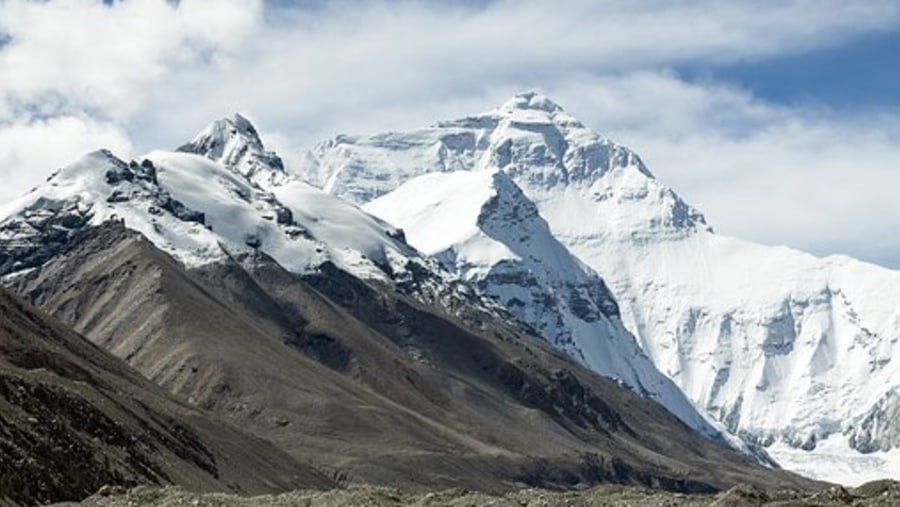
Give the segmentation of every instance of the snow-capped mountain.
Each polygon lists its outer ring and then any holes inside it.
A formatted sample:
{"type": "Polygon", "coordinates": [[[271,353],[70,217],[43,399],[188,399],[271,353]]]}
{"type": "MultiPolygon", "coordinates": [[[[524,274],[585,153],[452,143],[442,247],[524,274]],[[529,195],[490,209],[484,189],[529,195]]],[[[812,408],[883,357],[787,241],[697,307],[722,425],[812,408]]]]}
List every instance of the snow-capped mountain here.
{"type": "MultiPolygon", "coordinates": [[[[611,481],[689,491],[712,491],[738,482],[795,487],[811,484],[798,476],[765,467],[694,432],[662,407],[581,366],[534,335],[526,324],[458,279],[489,266],[473,253],[452,274],[405,242],[402,232],[347,202],[298,181],[267,152],[251,126],[238,128],[241,118],[221,121],[179,152],[156,151],[130,162],[100,150],[59,171],[30,193],[0,209],[0,271],[4,284],[190,403],[215,411],[344,481],[475,487],[551,486],[568,487],[611,481]]],[[[444,176],[491,176],[477,185],[483,198],[466,206],[474,232],[515,253],[488,267],[482,290],[500,288],[503,275],[539,286],[510,288],[521,297],[559,296],[536,321],[563,335],[591,322],[608,335],[578,345],[589,354],[622,353],[621,378],[632,375],[634,387],[667,403],[680,398],[682,419],[715,436],[682,395],[656,371],[618,321],[615,304],[599,278],[555,241],[532,203],[503,172],[444,176]],[[566,273],[541,268],[544,256],[551,253],[566,273]]]]}
{"type": "Polygon", "coordinates": [[[227,167],[196,155],[173,152],[152,152],[140,163],[123,161],[107,151],[97,151],[58,171],[44,185],[0,209],[0,238],[18,245],[18,253],[5,261],[14,263],[4,272],[33,267],[53,252],[55,237],[63,241],[67,235],[85,225],[94,225],[110,220],[123,220],[128,227],[142,233],[159,247],[190,267],[223,260],[226,256],[262,249],[292,271],[305,272],[329,260],[349,271],[370,277],[384,275],[382,268],[393,260],[414,255],[409,247],[391,238],[392,228],[338,199],[299,183],[291,187],[291,194],[305,200],[303,209],[295,213],[272,193],[264,190],[227,167]],[[346,227],[332,218],[347,213],[348,209],[356,211],[352,225],[360,230],[349,236],[355,244],[327,243],[314,235],[335,236],[330,227],[346,227]]]}
{"type": "Polygon", "coordinates": [[[876,474],[900,475],[900,464],[893,454],[900,429],[890,415],[895,412],[900,370],[892,361],[900,334],[900,273],[844,257],[817,258],[789,248],[764,246],[714,234],[703,216],[655,178],[633,152],[597,135],[542,95],[524,92],[495,110],[407,133],[336,137],[311,149],[299,174],[324,190],[359,203],[373,201],[423,173],[500,170],[508,175],[535,205],[558,241],[603,277],[618,302],[622,320],[659,369],[681,387],[688,397],[734,432],[765,443],[788,466],[803,468],[802,460],[817,459],[816,475],[852,483],[876,474]]]}
{"type": "MultiPolygon", "coordinates": [[[[702,416],[671,381],[660,374],[619,320],[617,305],[601,278],[570,254],[554,237],[534,206],[505,173],[442,175],[458,181],[449,187],[466,196],[468,186],[479,187],[474,199],[447,205],[475,215],[468,221],[455,221],[456,210],[443,210],[427,215],[439,238],[450,239],[438,248],[427,242],[412,242],[437,258],[429,259],[407,244],[402,231],[348,202],[289,175],[277,155],[266,150],[252,124],[240,115],[215,122],[176,152],[153,151],[139,161],[126,162],[107,151],[94,152],[50,177],[45,184],[0,209],[0,274],[14,275],[38,267],[57,254],[85,227],[117,219],[189,267],[199,267],[260,250],[293,273],[312,273],[328,262],[358,277],[402,286],[403,291],[427,303],[439,302],[445,309],[463,317],[473,311],[504,317],[513,315],[580,362],[663,404],[689,426],[716,440],[723,433],[702,416]],[[452,224],[439,222],[444,215],[452,224]]],[[[410,209],[411,218],[425,210],[410,209]]]]}
{"type": "Polygon", "coordinates": [[[457,281],[433,260],[423,256],[405,242],[401,231],[352,204],[286,174],[278,156],[265,149],[253,125],[238,115],[215,122],[177,152],[153,151],[137,161],[125,162],[106,150],[94,152],[53,174],[45,183],[0,209],[0,274],[10,277],[38,267],[60,252],[87,226],[95,226],[111,220],[121,221],[191,269],[262,251],[288,270],[298,274],[312,273],[329,264],[358,277],[390,284],[427,303],[440,301],[461,315],[471,311],[493,314],[503,310],[457,281]]]}
{"type": "Polygon", "coordinates": [[[421,251],[438,259],[446,269],[498,301],[521,320],[534,328],[539,335],[583,364],[630,387],[634,391],[657,400],[690,426],[712,437],[720,434],[696,410],[674,383],[659,372],[621,323],[617,304],[600,277],[576,258],[556,240],[535,206],[504,172],[482,171],[425,174],[412,179],[394,191],[366,205],[366,210],[402,228],[411,244],[421,251]]]}
{"type": "Polygon", "coordinates": [[[90,154],[50,176],[46,182],[20,198],[0,206],[0,281],[11,282],[36,270],[78,243],[93,228],[110,221],[120,221],[191,270],[207,270],[236,260],[252,271],[261,253],[294,275],[309,276],[338,271],[411,297],[428,306],[438,308],[475,328],[502,320],[508,327],[526,331],[521,323],[491,299],[484,296],[441,267],[437,261],[419,253],[405,241],[402,231],[340,198],[324,192],[286,173],[276,154],[266,150],[254,127],[239,115],[214,123],[179,151],[155,151],[129,163],[104,150],[90,154]]]}

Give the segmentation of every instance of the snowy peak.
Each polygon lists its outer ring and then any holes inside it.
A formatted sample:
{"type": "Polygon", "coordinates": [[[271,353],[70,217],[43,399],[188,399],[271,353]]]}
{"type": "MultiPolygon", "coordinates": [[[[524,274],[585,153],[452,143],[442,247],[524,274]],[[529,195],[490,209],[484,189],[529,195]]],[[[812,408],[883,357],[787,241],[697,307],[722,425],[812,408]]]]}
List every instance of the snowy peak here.
{"type": "Polygon", "coordinates": [[[240,114],[235,114],[233,117],[216,120],[204,129],[189,143],[181,151],[189,151],[207,156],[213,159],[227,159],[228,155],[225,148],[233,141],[237,140],[239,144],[259,151],[263,151],[263,145],[255,128],[250,121],[240,114]]]}
{"type": "Polygon", "coordinates": [[[130,228],[138,230],[187,263],[196,263],[222,255],[217,240],[208,229],[205,214],[186,205],[160,184],[160,170],[151,160],[125,162],[106,150],[91,152],[74,163],[59,170],[42,185],[19,199],[0,207],[0,242],[4,247],[0,260],[0,273],[13,273],[38,267],[54,255],[85,227],[113,220],[125,220],[130,228]]]}
{"type": "Polygon", "coordinates": [[[495,119],[500,130],[511,126],[533,130],[540,130],[540,125],[558,131],[560,135],[564,137],[571,131],[585,131],[598,138],[600,137],[591,132],[577,119],[570,115],[557,103],[545,95],[535,92],[524,92],[515,95],[499,107],[484,115],[495,119]]]}
{"type": "Polygon", "coordinates": [[[613,171],[634,172],[639,179],[654,180],[653,176],[634,152],[603,137],[585,127],[583,123],[568,114],[555,102],[543,95],[533,92],[517,94],[489,115],[496,119],[496,123],[487,136],[488,143],[486,151],[477,162],[483,167],[497,167],[503,169],[518,180],[527,180],[530,185],[552,188],[560,186],[586,187],[593,184],[613,171]]]}
{"type": "Polygon", "coordinates": [[[188,143],[180,147],[178,151],[189,152],[205,156],[210,159],[229,164],[234,164],[247,152],[259,153],[264,151],[264,146],[255,128],[249,120],[239,114],[235,114],[233,117],[216,120],[200,132],[188,143]]]}
{"type": "Polygon", "coordinates": [[[515,95],[501,106],[498,110],[501,114],[511,114],[516,111],[525,110],[530,110],[541,111],[551,114],[564,111],[561,106],[546,96],[534,91],[528,91],[519,93],[515,95]]]}
{"type": "Polygon", "coordinates": [[[192,153],[155,151],[139,161],[126,162],[105,149],[91,153],[56,173],[34,191],[0,208],[0,274],[16,273],[40,266],[87,228],[109,221],[121,221],[190,268],[217,262],[235,255],[265,252],[287,269],[300,273],[313,271],[327,261],[359,277],[385,279],[401,271],[408,261],[419,255],[401,240],[399,232],[358,208],[297,180],[277,187],[279,194],[266,190],[233,169],[192,153]]]}
{"type": "Polygon", "coordinates": [[[408,241],[426,254],[439,256],[454,271],[458,262],[468,265],[467,278],[483,276],[501,261],[521,261],[523,255],[529,256],[528,248],[523,248],[520,243],[535,240],[553,242],[549,229],[540,217],[535,206],[505,173],[497,171],[473,171],[467,172],[426,174],[407,182],[394,192],[366,205],[364,209],[404,228],[408,241]]]}
{"type": "Polygon", "coordinates": [[[547,97],[533,92],[516,95],[498,108],[486,113],[438,123],[430,127],[410,132],[334,137],[308,152],[297,173],[312,184],[358,204],[369,202],[393,190],[411,178],[430,172],[501,171],[507,174],[542,211],[543,216],[552,224],[558,220],[570,223],[572,236],[585,237],[610,236],[679,237],[710,229],[703,215],[653,176],[636,153],[590,130],[547,97]],[[560,200],[560,204],[543,202],[560,200]]]}
{"type": "Polygon", "coordinates": [[[287,178],[282,160],[273,152],[266,150],[256,129],[250,121],[240,114],[236,114],[232,117],[217,120],[204,129],[190,142],[178,148],[178,151],[197,154],[228,167],[265,188],[286,182],[287,178]]]}

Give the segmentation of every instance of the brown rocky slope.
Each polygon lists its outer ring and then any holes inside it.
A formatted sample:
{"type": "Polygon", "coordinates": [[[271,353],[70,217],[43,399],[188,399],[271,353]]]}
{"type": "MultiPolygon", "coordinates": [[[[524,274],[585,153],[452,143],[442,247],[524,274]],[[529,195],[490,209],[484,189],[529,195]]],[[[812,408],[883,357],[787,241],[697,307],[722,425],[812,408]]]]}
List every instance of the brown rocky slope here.
{"type": "Polygon", "coordinates": [[[743,482],[771,488],[814,488],[816,484],[784,471],[768,469],[691,431],[663,408],[579,366],[518,326],[463,309],[423,303],[390,286],[363,281],[327,265],[318,274],[301,277],[286,271],[262,254],[188,271],[141,236],[115,223],[87,231],[40,269],[10,282],[20,294],[74,327],[160,385],[196,405],[210,410],[275,443],[297,459],[307,460],[342,483],[371,483],[423,490],[456,486],[495,492],[529,486],[569,488],[612,482],[681,491],[711,492],[743,482]],[[467,313],[465,321],[452,316],[467,313]]]}
{"type": "Polygon", "coordinates": [[[300,487],[331,487],[331,481],[265,441],[242,432],[180,402],[151,383],[124,363],[19,299],[0,288],[0,504],[30,504],[84,498],[106,484],[176,484],[200,491],[227,491],[258,494],[300,487]]]}

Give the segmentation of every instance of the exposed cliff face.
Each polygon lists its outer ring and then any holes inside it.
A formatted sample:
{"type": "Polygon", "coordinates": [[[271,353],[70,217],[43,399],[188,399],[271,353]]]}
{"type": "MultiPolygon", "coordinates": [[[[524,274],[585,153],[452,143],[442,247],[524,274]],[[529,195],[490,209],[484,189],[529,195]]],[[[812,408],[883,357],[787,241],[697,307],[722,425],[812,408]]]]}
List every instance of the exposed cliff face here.
{"type": "Polygon", "coordinates": [[[269,443],[242,432],[172,398],[119,360],[0,288],[0,463],[0,498],[24,504],[82,499],[106,485],[176,484],[197,490],[253,493],[272,492],[305,485],[327,487],[332,481],[287,456],[269,443]]]}

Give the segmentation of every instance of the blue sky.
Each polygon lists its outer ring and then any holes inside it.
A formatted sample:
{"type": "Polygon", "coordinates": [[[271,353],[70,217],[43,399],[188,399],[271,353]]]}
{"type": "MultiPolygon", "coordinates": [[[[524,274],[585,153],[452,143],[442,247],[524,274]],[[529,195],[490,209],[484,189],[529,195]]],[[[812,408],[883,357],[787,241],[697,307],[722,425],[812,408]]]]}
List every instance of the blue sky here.
{"type": "Polygon", "coordinates": [[[22,193],[55,169],[90,150],[105,146],[128,158],[154,148],[178,146],[212,120],[239,111],[254,120],[267,142],[291,162],[313,143],[339,133],[410,129],[495,107],[517,91],[537,88],[591,127],[639,152],[654,173],[704,213],[718,232],[771,244],[784,244],[822,255],[840,252],[900,269],[900,200],[894,195],[900,175],[900,1],[788,0],[762,3],[756,0],[569,0],[565,4],[544,0],[262,2],[255,0],[127,0],[105,5],[99,0],[0,0],[0,121],[0,202],[22,193]]]}
{"type": "Polygon", "coordinates": [[[838,112],[860,109],[875,109],[900,106],[900,26],[888,30],[862,34],[834,47],[827,47],[759,60],[739,62],[718,66],[697,65],[679,69],[687,79],[715,79],[735,83],[765,100],[790,106],[799,104],[826,107],[838,112]]]}

